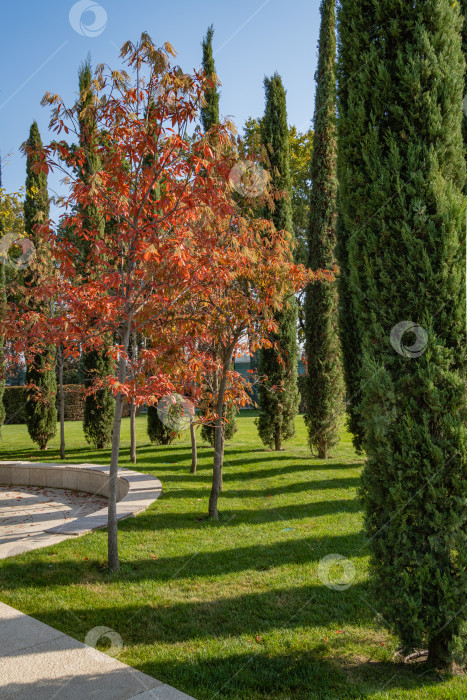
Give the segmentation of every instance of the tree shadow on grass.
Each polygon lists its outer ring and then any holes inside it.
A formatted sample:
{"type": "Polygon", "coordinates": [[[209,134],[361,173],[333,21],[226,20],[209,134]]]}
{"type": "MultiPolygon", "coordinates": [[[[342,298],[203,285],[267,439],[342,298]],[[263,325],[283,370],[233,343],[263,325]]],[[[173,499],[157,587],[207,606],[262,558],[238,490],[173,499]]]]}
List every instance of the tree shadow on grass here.
{"type": "Polygon", "coordinates": [[[444,680],[431,669],[410,667],[401,663],[362,661],[350,670],[341,668],[336,661],[325,657],[324,651],[314,648],[309,651],[294,651],[288,655],[286,651],[275,654],[264,652],[261,643],[255,643],[253,639],[251,652],[233,654],[226,657],[209,659],[196,656],[184,662],[180,660],[151,660],[135,665],[139,670],[174,684],[201,700],[223,699],[228,700],[292,700],[360,700],[374,698],[377,693],[401,690],[422,693],[423,689],[437,688],[438,698],[461,698],[461,695],[441,694],[444,680]]]}
{"type": "MultiPolygon", "coordinates": [[[[281,454],[280,456],[272,458],[263,456],[259,457],[250,457],[250,452],[244,451],[239,459],[232,459],[231,453],[225,452],[224,463],[225,468],[229,466],[263,464],[268,460],[272,463],[281,462],[289,462],[293,460],[293,455],[289,455],[281,454]]],[[[165,454],[158,453],[156,459],[154,455],[147,455],[139,458],[138,465],[154,464],[156,466],[158,461],[163,461],[172,459],[170,453],[165,454]]],[[[210,451],[202,454],[199,466],[212,470],[213,451],[210,447],[210,451]]],[[[183,465],[189,468],[191,461],[191,451],[176,455],[177,462],[173,462],[174,466],[183,465]]],[[[302,471],[306,468],[302,465],[298,470],[302,471]]]]}
{"type": "MultiPolygon", "coordinates": [[[[291,464],[275,467],[253,468],[246,471],[237,471],[231,462],[226,461],[223,472],[225,486],[230,488],[229,484],[239,481],[244,482],[258,481],[262,479],[269,479],[281,476],[293,475],[297,472],[302,473],[309,473],[312,479],[314,472],[312,468],[308,469],[301,465],[291,464]]],[[[212,464],[198,464],[198,472],[192,476],[189,472],[189,467],[185,462],[183,473],[175,473],[175,469],[181,465],[170,465],[162,464],[152,461],[150,467],[142,464],[136,465],[136,469],[156,475],[163,479],[165,471],[170,481],[191,481],[195,484],[200,482],[210,484],[212,480],[212,464]]],[[[360,464],[349,465],[341,463],[334,463],[332,469],[336,471],[359,470],[360,464]]],[[[354,479],[358,482],[358,477],[342,477],[346,479],[354,479]]],[[[342,481],[337,476],[336,481],[342,481]]],[[[242,463],[247,465],[247,460],[242,463]]],[[[288,489],[286,484],[284,490],[288,489]]],[[[316,483],[325,483],[321,481],[316,483]]]]}
{"type": "MultiPolygon", "coordinates": [[[[252,457],[253,451],[246,449],[227,449],[225,454],[224,471],[227,479],[232,468],[234,479],[248,481],[252,479],[271,478],[275,476],[307,471],[338,470],[358,469],[363,463],[359,461],[348,463],[333,461],[316,464],[316,460],[291,453],[263,452],[262,456],[252,457]],[[272,466],[256,468],[256,464],[263,464],[268,460],[272,466]],[[240,466],[252,467],[241,471],[235,469],[240,466]],[[232,455],[237,455],[240,457],[233,460],[232,455]]],[[[154,446],[149,444],[138,447],[138,462],[134,465],[129,463],[129,448],[121,448],[120,465],[128,468],[155,473],[171,472],[183,468],[188,478],[198,481],[211,481],[213,450],[209,447],[208,451],[201,453],[198,465],[198,472],[195,476],[189,474],[191,462],[191,449],[187,446],[154,446]]],[[[83,462],[110,465],[110,449],[100,450],[93,450],[88,447],[66,449],[66,460],[61,460],[58,448],[40,452],[36,447],[13,449],[6,450],[0,458],[11,461],[21,460],[66,463],[83,462]]],[[[175,473],[172,478],[176,481],[181,476],[175,473]]]]}
{"type": "Polygon", "coordinates": [[[361,601],[366,592],[366,584],[359,582],[346,591],[330,590],[318,581],[317,585],[307,585],[248,592],[235,595],[226,590],[225,597],[202,600],[167,600],[170,593],[166,587],[162,598],[160,590],[146,586],[140,600],[123,603],[120,596],[118,604],[112,605],[108,598],[110,591],[106,593],[106,602],[102,604],[102,596],[89,591],[86,599],[77,605],[70,604],[64,605],[60,597],[56,596],[53,609],[28,611],[32,616],[81,640],[92,627],[101,625],[110,627],[120,634],[126,644],[182,644],[194,639],[200,641],[214,639],[220,640],[242,635],[261,636],[277,630],[291,631],[305,627],[315,631],[330,627],[344,629],[357,625],[374,626],[376,617],[361,601]]]}
{"type": "MultiPolygon", "coordinates": [[[[362,506],[356,498],[315,501],[308,503],[275,506],[272,500],[268,498],[266,502],[252,509],[240,508],[234,509],[225,501],[219,500],[220,525],[227,524],[234,528],[240,525],[255,525],[269,523],[276,523],[288,525],[293,521],[329,515],[355,514],[362,510],[362,506]]],[[[189,512],[169,512],[165,507],[170,499],[162,497],[156,504],[136,518],[126,519],[119,526],[120,531],[141,531],[148,530],[156,532],[165,529],[198,529],[201,523],[211,527],[213,521],[208,519],[205,511],[189,512]]],[[[175,499],[172,504],[177,504],[175,499]]]]}
{"type": "MultiPolygon", "coordinates": [[[[295,493],[301,493],[305,491],[318,491],[326,489],[341,489],[356,488],[360,483],[360,477],[348,477],[331,479],[315,480],[311,475],[309,480],[302,482],[286,483],[281,486],[267,487],[263,489],[257,489],[253,488],[245,489],[239,489],[229,482],[228,475],[224,475],[224,489],[220,499],[231,498],[247,498],[276,496],[280,496],[295,493]]],[[[195,498],[200,496],[200,489],[182,489],[172,490],[168,489],[164,495],[165,499],[182,498],[195,498]]]]}
{"type": "Polygon", "coordinates": [[[244,546],[243,533],[229,532],[223,549],[207,551],[205,543],[195,542],[191,551],[179,555],[165,556],[159,551],[157,539],[142,540],[135,532],[130,539],[125,539],[125,533],[120,530],[120,548],[121,572],[115,576],[107,574],[106,566],[105,537],[101,538],[102,548],[102,558],[92,553],[84,543],[85,559],[60,559],[60,549],[65,543],[57,545],[0,561],[0,589],[12,590],[31,586],[36,589],[77,584],[91,580],[105,585],[115,579],[134,583],[140,581],[164,582],[182,579],[203,579],[247,571],[259,572],[259,579],[263,572],[289,565],[304,565],[320,562],[322,558],[331,553],[339,554],[350,559],[354,556],[365,557],[365,538],[363,533],[322,538],[311,537],[295,539],[284,535],[284,539],[267,545],[259,544],[244,546]],[[137,548],[142,541],[145,545],[144,552],[137,548]],[[57,559],[50,559],[50,551],[56,555],[57,559]]]}
{"type": "Polygon", "coordinates": [[[347,646],[355,642],[352,635],[356,625],[371,631],[375,621],[359,603],[366,592],[364,584],[358,583],[346,591],[332,591],[323,586],[305,586],[249,593],[202,602],[185,601],[172,603],[160,602],[155,590],[155,601],[145,600],[141,605],[77,607],[57,607],[52,611],[39,611],[32,615],[44,622],[82,641],[90,629],[100,626],[109,627],[120,635],[123,641],[123,660],[142,671],[191,694],[199,700],[217,697],[249,700],[253,698],[370,698],[379,692],[400,689],[415,691],[430,686],[441,686],[439,676],[423,667],[409,667],[400,663],[372,661],[370,657],[353,657],[347,646]],[[307,629],[309,649],[295,648],[294,633],[300,634],[307,629]],[[321,636],[322,630],[344,628],[344,636],[326,641],[321,636]],[[177,656],[175,660],[159,653],[162,645],[177,645],[177,656]],[[211,644],[215,641],[222,643],[223,655],[216,658],[211,644]],[[190,643],[196,645],[191,654],[186,647],[190,643]],[[201,651],[206,644],[209,650],[207,654],[201,651]],[[229,640],[231,648],[224,646],[229,640]],[[344,637],[349,628],[349,638],[344,637]]]}

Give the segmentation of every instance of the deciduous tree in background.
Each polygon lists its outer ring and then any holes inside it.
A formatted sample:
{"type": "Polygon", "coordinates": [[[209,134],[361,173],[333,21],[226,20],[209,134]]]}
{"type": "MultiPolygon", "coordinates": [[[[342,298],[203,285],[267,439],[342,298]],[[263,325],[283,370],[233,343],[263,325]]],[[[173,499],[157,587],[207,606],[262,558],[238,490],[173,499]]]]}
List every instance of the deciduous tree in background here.
{"type": "MultiPolygon", "coordinates": [[[[288,127],[289,159],[289,165],[291,192],[292,213],[294,236],[296,244],[294,248],[294,259],[297,264],[307,264],[307,251],[309,220],[310,190],[311,185],[310,174],[310,167],[313,149],[313,132],[311,128],[304,132],[299,132],[294,125],[288,127]]],[[[248,118],[245,123],[242,139],[246,153],[255,156],[261,152],[261,119],[248,118]]],[[[264,148],[265,163],[267,168],[267,152],[264,148]]]]}
{"type": "MultiPolygon", "coordinates": [[[[309,236],[308,247],[308,265],[310,269],[323,268],[334,269],[336,262],[334,251],[336,243],[335,229],[337,180],[336,175],[336,86],[335,63],[336,42],[335,35],[335,0],[324,0],[321,4],[321,23],[318,66],[315,78],[317,84],[314,121],[314,143],[311,170],[312,189],[310,200],[309,236]]],[[[305,387],[305,420],[310,448],[318,453],[319,458],[327,459],[329,451],[339,440],[340,421],[343,411],[343,386],[340,347],[338,332],[337,282],[328,285],[314,284],[307,288],[305,302],[305,346],[306,364],[305,387]]]]}
{"type": "MultiPolygon", "coordinates": [[[[1,429],[3,425],[5,417],[5,408],[3,403],[3,399],[5,386],[5,369],[4,346],[4,336],[2,332],[0,335],[0,439],[1,437],[1,429]]],[[[0,262],[0,323],[3,323],[3,319],[6,312],[6,302],[5,279],[5,265],[0,262]]],[[[3,235],[0,225],[0,240],[3,235]]]]}

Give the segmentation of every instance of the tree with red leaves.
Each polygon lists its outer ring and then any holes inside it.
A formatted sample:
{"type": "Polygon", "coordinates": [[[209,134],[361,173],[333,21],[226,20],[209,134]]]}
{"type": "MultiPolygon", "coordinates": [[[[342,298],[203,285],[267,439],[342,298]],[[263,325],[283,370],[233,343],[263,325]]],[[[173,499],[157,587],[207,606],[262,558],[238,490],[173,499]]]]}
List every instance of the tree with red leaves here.
{"type": "MultiPolygon", "coordinates": [[[[93,97],[88,106],[101,137],[91,144],[100,167],[84,182],[78,175],[88,152],[61,139],[38,151],[37,171],[62,170],[68,177],[69,195],[61,200],[68,212],[62,224],[76,231],[76,241],[54,235],[50,224],[39,227],[55,259],[54,273],[35,292],[37,297],[60,298],[60,311],[50,320],[36,313],[33,318],[16,307],[9,314],[9,334],[19,336],[19,343],[45,337],[61,344],[66,355],[102,348],[105,338],[115,338],[111,351],[118,375],[105,377],[101,384],[111,388],[116,400],[109,479],[108,565],[111,572],[119,569],[116,502],[121,420],[124,397],[132,398],[136,404],[153,403],[162,395],[191,386],[193,401],[199,400],[198,390],[206,373],[221,372],[215,399],[221,408],[232,355],[244,333],[250,330],[250,316],[264,317],[264,324],[272,324],[270,311],[287,288],[294,291],[308,279],[304,271],[286,262],[284,236],[278,231],[266,241],[257,224],[240,216],[227,178],[235,162],[233,130],[229,122],[216,125],[216,138],[208,141],[199,131],[188,137],[188,129],[195,119],[210,81],[202,71],[189,75],[169,62],[174,52],[168,43],[158,50],[145,33],[137,45],[127,42],[121,51],[132,75],[98,66],[91,86],[93,97]],[[106,221],[113,220],[112,233],[104,234],[83,221],[81,211],[92,204],[106,221]],[[200,349],[215,340],[223,345],[225,361],[221,365],[200,349]],[[142,333],[152,341],[137,354],[131,353],[130,340],[134,333],[142,333]],[[77,264],[79,239],[86,241],[86,258],[77,264]]],[[[59,134],[79,134],[79,103],[67,109],[59,96],[47,94],[43,102],[54,107],[50,127],[59,134]]],[[[222,409],[216,418],[221,426],[222,409]]],[[[214,518],[218,510],[210,507],[214,518]]]]}

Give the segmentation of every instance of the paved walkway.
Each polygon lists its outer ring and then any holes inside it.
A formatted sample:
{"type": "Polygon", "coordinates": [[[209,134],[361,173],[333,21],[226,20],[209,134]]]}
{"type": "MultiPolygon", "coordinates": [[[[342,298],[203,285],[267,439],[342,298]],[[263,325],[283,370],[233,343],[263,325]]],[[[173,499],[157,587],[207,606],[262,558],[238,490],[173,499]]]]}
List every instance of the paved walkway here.
{"type": "Polygon", "coordinates": [[[29,550],[34,542],[44,539],[44,533],[53,526],[65,524],[71,520],[84,517],[107,506],[107,499],[67,489],[56,489],[38,486],[10,486],[0,485],[0,559],[29,550]]]}
{"type": "MultiPolygon", "coordinates": [[[[74,639],[0,602],[0,700],[195,700],[189,696],[161,682],[122,663],[116,659],[74,639]]],[[[96,636],[105,631],[96,627],[96,636]]]]}
{"type": "MultiPolygon", "coordinates": [[[[12,556],[41,547],[52,546],[66,539],[86,534],[96,529],[107,527],[108,521],[107,497],[109,486],[109,467],[95,464],[62,464],[21,461],[0,461],[0,551],[0,559],[12,556]]],[[[117,520],[133,516],[149,507],[163,493],[160,480],[150,475],[120,467],[117,482],[118,491],[117,520]]]]}

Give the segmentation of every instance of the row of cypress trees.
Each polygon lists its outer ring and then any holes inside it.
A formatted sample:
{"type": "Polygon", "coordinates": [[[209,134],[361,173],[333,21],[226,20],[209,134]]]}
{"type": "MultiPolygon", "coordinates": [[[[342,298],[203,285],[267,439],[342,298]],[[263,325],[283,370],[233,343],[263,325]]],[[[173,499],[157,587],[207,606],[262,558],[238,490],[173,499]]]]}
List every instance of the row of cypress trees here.
{"type": "MultiPolygon", "coordinates": [[[[467,655],[467,626],[464,607],[467,596],[467,425],[465,315],[466,256],[464,231],[465,207],[462,197],[466,187],[465,161],[467,128],[462,106],[465,91],[466,3],[437,0],[401,4],[387,0],[341,0],[338,17],[339,55],[336,67],[335,0],[322,0],[311,182],[308,265],[330,269],[338,259],[340,270],[337,284],[309,286],[305,300],[306,376],[306,420],[310,446],[323,459],[336,441],[342,410],[342,370],[344,374],[348,417],[356,449],[367,453],[361,488],[371,560],[370,582],[380,613],[400,639],[402,652],[425,649],[429,663],[438,668],[451,668],[454,662],[464,665],[467,655]],[[338,114],[336,122],[336,77],[338,114]]],[[[275,123],[264,140],[274,158],[281,150],[279,113],[284,114],[284,104],[277,76],[267,82],[266,128],[275,123]]],[[[269,411],[259,415],[270,445],[277,405],[265,384],[259,393],[264,406],[269,401],[269,411]]],[[[287,219],[277,216],[277,225],[287,229],[287,219]]],[[[276,160],[274,172],[284,173],[283,166],[276,160]]],[[[264,363],[268,350],[262,360],[266,375],[273,365],[264,363]]]]}
{"type": "MultiPolygon", "coordinates": [[[[284,301],[284,308],[275,315],[279,330],[271,335],[272,347],[260,350],[256,359],[258,373],[261,378],[258,388],[258,416],[257,421],[258,432],[264,444],[275,450],[281,450],[283,442],[293,436],[295,431],[294,420],[298,412],[299,394],[297,383],[297,305],[294,296],[284,301]]],[[[277,230],[286,230],[293,236],[289,147],[289,134],[287,121],[286,96],[281,77],[277,73],[264,81],[265,93],[265,113],[260,122],[260,141],[266,157],[272,186],[284,195],[276,201],[273,209],[265,207],[258,212],[262,217],[271,220],[277,230]]],[[[215,86],[206,91],[206,102],[200,114],[205,132],[219,121],[219,94],[215,86]]],[[[211,25],[202,43],[203,55],[203,67],[207,75],[215,75],[215,66],[212,47],[213,29],[211,25]]],[[[235,410],[232,406],[227,409],[226,438],[232,437],[235,431],[235,410]]],[[[213,443],[213,429],[207,424],[202,430],[203,438],[213,443]]]]}
{"type": "MultiPolygon", "coordinates": [[[[335,2],[328,1],[322,7],[323,17],[320,40],[320,55],[318,69],[313,158],[311,165],[311,177],[313,184],[310,201],[310,219],[308,227],[308,266],[312,269],[323,268],[332,269],[335,263],[337,178],[336,170],[335,71],[335,2]]],[[[337,283],[311,286],[307,291],[305,306],[305,328],[307,372],[305,378],[306,400],[305,416],[311,449],[317,451],[319,458],[327,458],[330,448],[337,443],[343,408],[342,364],[337,324],[337,283]]],[[[258,389],[258,432],[264,444],[273,450],[281,450],[283,443],[294,435],[299,403],[297,380],[297,302],[292,296],[276,316],[279,331],[271,335],[272,347],[261,349],[252,361],[260,378],[258,389]]],[[[286,94],[280,77],[277,73],[265,80],[265,114],[259,121],[259,138],[273,187],[283,194],[274,204],[274,208],[262,207],[258,214],[272,221],[276,229],[286,230],[293,236],[292,192],[290,170],[289,137],[287,119],[286,94]]],[[[214,86],[207,93],[202,115],[204,130],[208,129],[219,120],[219,94],[214,86]]],[[[213,28],[210,27],[203,42],[203,67],[208,75],[216,74],[212,49],[213,28]]],[[[231,423],[234,419],[233,413],[229,418],[228,431],[233,434],[231,423]]]]}

